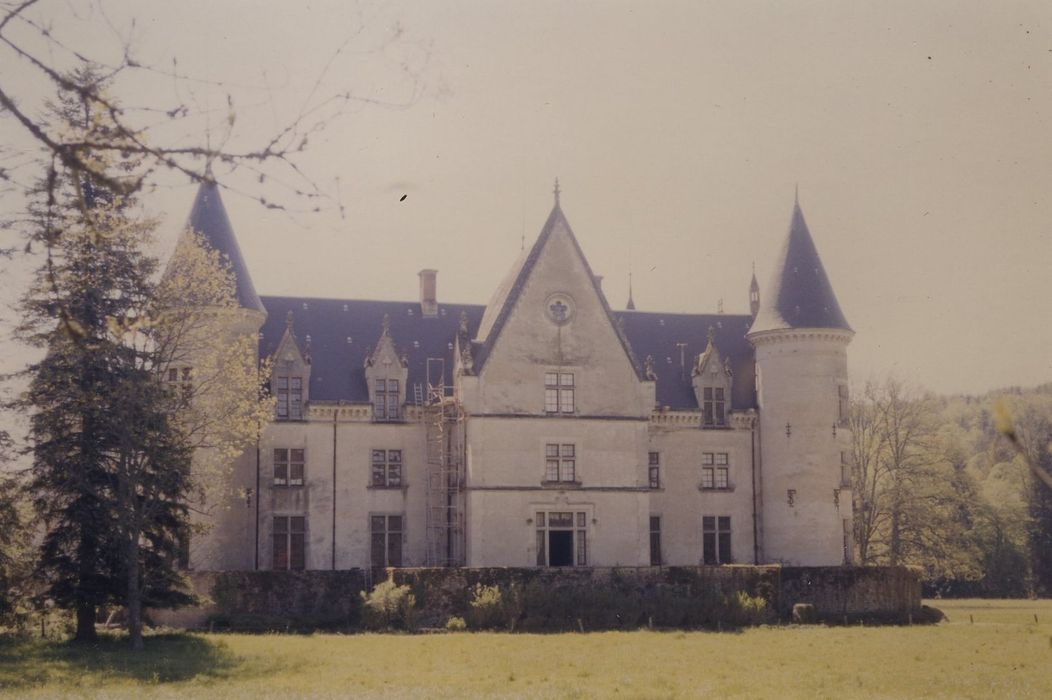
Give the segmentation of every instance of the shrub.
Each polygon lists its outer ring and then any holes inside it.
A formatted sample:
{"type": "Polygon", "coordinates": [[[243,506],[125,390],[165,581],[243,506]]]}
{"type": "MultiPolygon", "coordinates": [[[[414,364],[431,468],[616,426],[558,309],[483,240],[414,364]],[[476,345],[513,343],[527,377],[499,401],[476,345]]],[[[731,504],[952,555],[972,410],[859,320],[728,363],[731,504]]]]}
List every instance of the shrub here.
{"type": "Polygon", "coordinates": [[[744,591],[739,591],[727,599],[728,620],[731,624],[744,626],[761,624],[768,619],[768,607],[767,602],[762,596],[753,596],[744,591]]]}
{"type": "Polygon", "coordinates": [[[496,585],[488,586],[478,583],[472,588],[472,596],[469,602],[469,619],[473,628],[480,629],[493,629],[507,623],[503,598],[500,587],[496,585]]]}
{"type": "Polygon", "coordinates": [[[468,628],[464,618],[457,616],[450,616],[445,626],[447,631],[455,632],[464,631],[468,628]]]}
{"type": "Polygon", "coordinates": [[[398,586],[391,578],[376,585],[370,593],[361,592],[363,607],[363,623],[366,628],[374,630],[404,629],[409,630],[414,629],[416,600],[408,585],[398,586]]]}

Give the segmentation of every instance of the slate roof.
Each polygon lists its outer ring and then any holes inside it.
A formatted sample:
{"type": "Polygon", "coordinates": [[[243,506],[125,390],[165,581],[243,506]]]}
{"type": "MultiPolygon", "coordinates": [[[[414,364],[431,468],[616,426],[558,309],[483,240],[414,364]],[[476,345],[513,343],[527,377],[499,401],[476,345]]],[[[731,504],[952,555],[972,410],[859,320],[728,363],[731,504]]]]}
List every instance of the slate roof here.
{"type": "MultiPolygon", "coordinates": [[[[264,296],[262,301],[269,315],[261,331],[260,356],[273,355],[285,331],[287,312],[293,311],[294,331],[302,349],[307,350],[307,337],[312,364],[310,392],[311,401],[369,403],[363,363],[381,336],[383,315],[390,317],[390,334],[400,355],[404,352],[408,360],[408,400],[414,402],[414,385],[426,386],[428,357],[445,359],[445,383],[452,384],[453,350],[461,312],[467,313],[469,337],[475,337],[486,307],[479,305],[440,304],[438,317],[422,317],[419,302],[348,300],[264,296]]],[[[637,359],[637,372],[642,372],[641,364],[648,354],[655,358],[658,405],[678,409],[697,409],[690,373],[695,356],[705,350],[709,325],[715,327],[715,343],[724,357],[729,358],[734,376],[732,407],[740,409],[754,407],[753,350],[744,336],[750,320],[749,315],[710,315],[623,311],[611,313],[615,323],[622,318],[624,331],[637,359]],[[679,342],[686,343],[682,371],[679,362],[679,342]]]]}
{"type": "Polygon", "coordinates": [[[256,292],[220,196],[219,188],[214,181],[206,180],[200,184],[189,218],[187,226],[202,235],[229,263],[236,280],[237,299],[242,307],[265,312],[264,306],[256,292]]]}
{"type": "Polygon", "coordinates": [[[778,257],[774,275],[766,290],[762,290],[760,309],[750,331],[752,333],[769,330],[797,328],[831,328],[851,330],[840,308],[809,231],[798,201],[794,208],[787,238],[778,257]]]}

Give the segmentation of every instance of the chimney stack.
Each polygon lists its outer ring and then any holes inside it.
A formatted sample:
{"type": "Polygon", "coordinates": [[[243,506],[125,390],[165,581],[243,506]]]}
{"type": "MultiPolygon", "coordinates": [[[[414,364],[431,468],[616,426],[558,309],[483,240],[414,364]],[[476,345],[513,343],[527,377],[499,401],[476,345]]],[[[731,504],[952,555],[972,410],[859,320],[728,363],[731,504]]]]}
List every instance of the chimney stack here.
{"type": "Polygon", "coordinates": [[[437,270],[431,269],[424,269],[419,272],[420,286],[420,295],[421,313],[423,317],[436,317],[438,314],[437,291],[437,270]]]}

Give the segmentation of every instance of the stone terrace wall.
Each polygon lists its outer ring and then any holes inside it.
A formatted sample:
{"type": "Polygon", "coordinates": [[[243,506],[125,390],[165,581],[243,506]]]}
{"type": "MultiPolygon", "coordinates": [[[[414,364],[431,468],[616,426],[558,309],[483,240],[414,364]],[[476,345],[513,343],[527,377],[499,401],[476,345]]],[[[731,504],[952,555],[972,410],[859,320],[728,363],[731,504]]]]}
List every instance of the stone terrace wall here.
{"type": "Polygon", "coordinates": [[[920,609],[921,585],[917,572],[901,567],[821,567],[727,566],[711,567],[575,568],[453,568],[390,569],[387,573],[364,570],[287,572],[191,572],[190,578],[197,595],[204,599],[201,606],[173,611],[150,611],[152,622],[174,627],[261,630],[358,629],[361,618],[361,594],[390,573],[396,583],[410,586],[417,601],[417,625],[424,627],[443,627],[450,616],[471,617],[470,602],[475,585],[500,586],[510,604],[514,597],[516,629],[538,631],[570,629],[633,629],[640,626],[671,627],[713,627],[741,623],[733,603],[738,591],[766,601],[771,620],[788,618],[794,603],[812,603],[821,619],[837,622],[845,620],[902,621],[920,609]]]}

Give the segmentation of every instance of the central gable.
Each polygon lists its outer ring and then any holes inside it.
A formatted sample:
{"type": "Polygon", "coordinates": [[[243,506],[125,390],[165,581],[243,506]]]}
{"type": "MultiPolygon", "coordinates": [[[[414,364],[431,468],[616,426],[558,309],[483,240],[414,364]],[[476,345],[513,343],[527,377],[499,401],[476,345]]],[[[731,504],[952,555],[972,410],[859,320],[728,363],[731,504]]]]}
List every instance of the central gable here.
{"type": "Polygon", "coordinates": [[[577,415],[638,415],[653,408],[646,404],[638,365],[623,332],[619,327],[566,219],[557,203],[531,251],[518,262],[488,308],[480,326],[476,370],[489,410],[514,413],[544,413],[543,395],[545,372],[560,370],[574,373],[578,387],[577,415]]]}

